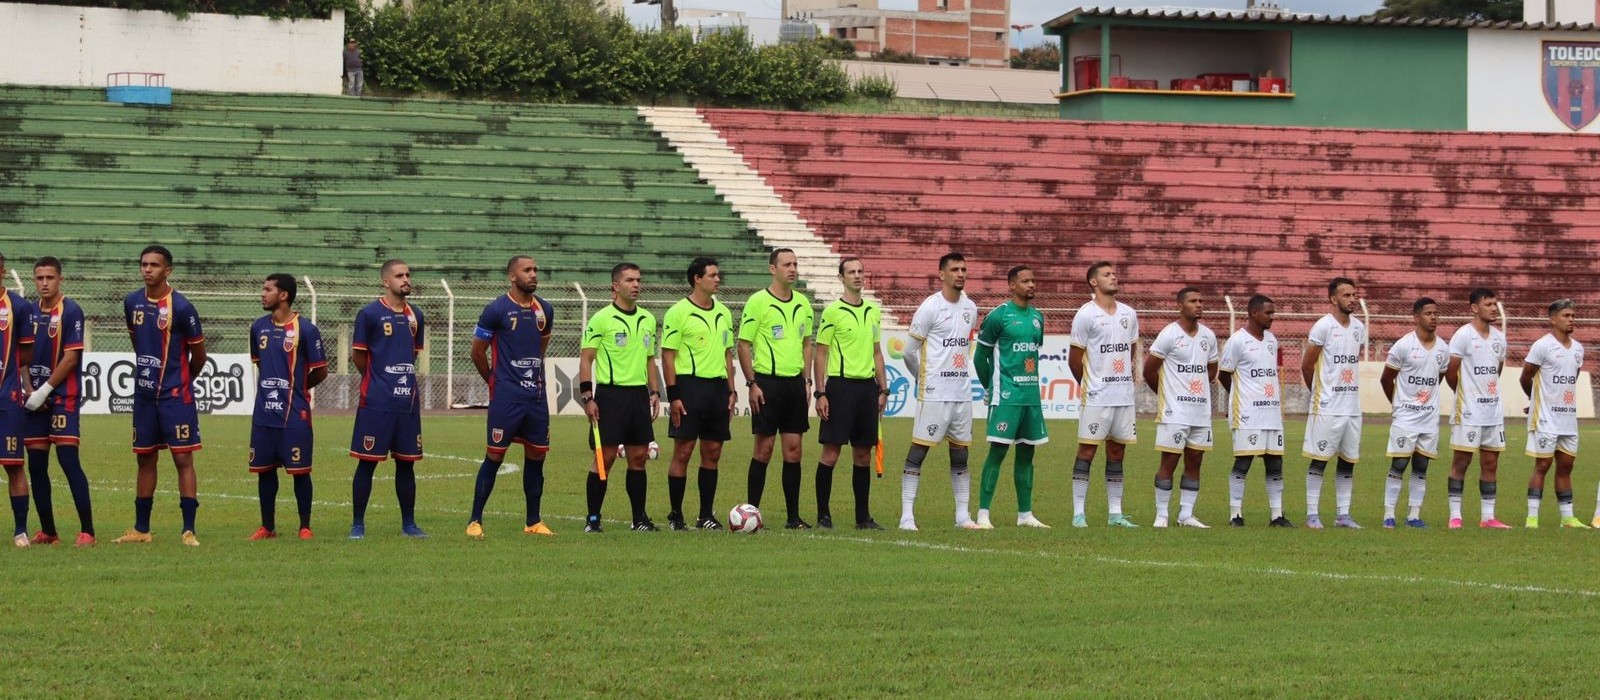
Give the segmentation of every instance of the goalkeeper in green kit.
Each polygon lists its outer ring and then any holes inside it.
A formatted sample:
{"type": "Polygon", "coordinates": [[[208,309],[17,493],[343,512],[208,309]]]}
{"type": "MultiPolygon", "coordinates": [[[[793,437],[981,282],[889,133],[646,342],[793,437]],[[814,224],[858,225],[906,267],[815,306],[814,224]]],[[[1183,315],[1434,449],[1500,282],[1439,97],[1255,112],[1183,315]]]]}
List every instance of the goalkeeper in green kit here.
{"type": "Polygon", "coordinates": [[[1048,528],[1032,514],[1035,447],[1048,441],[1040,393],[1039,350],[1044,338],[1044,318],[1031,302],[1035,294],[1034,272],[1024,265],[1010,268],[1007,275],[1011,299],[993,310],[984,319],[978,334],[975,367],[988,401],[987,438],[989,449],[983,469],[977,525],[979,529],[992,529],[990,510],[1004,460],[1011,446],[1017,446],[1014,473],[1018,502],[1018,526],[1048,528]]]}

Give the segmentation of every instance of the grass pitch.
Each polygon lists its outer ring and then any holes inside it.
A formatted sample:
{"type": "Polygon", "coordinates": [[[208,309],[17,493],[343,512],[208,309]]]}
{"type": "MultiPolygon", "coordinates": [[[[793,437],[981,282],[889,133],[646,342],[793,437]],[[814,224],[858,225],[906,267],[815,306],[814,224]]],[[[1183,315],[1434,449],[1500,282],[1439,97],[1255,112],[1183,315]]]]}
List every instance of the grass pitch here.
{"type": "MultiPolygon", "coordinates": [[[[582,535],[585,423],[557,418],[543,510],[557,538],[523,536],[520,476],[501,476],[480,543],[462,536],[483,441],[482,414],[425,418],[428,458],[419,469],[419,521],[434,537],[424,543],[402,539],[387,469],[375,488],[366,541],[349,542],[349,417],[320,416],[314,542],[295,540],[292,492],[285,478],[279,499],[280,540],[247,543],[258,521],[254,478],[245,471],[248,419],[204,419],[198,550],[180,546],[174,475],[164,466],[151,546],[111,545],[132,518],[133,465],[124,417],[86,417],[84,457],[94,488],[100,547],[0,550],[0,631],[9,655],[0,696],[486,696],[753,697],[1282,696],[1587,697],[1600,692],[1587,634],[1600,622],[1599,533],[1557,530],[1553,493],[1540,530],[1446,532],[1445,464],[1431,468],[1426,531],[1380,530],[1386,425],[1369,419],[1354,504],[1365,531],[1269,530],[1259,461],[1251,475],[1245,530],[1226,528],[1229,449],[1225,434],[1207,463],[1198,512],[1215,530],[1108,530],[1098,459],[1087,530],[1071,530],[1070,469],[1075,424],[1052,422],[1056,440],[1040,450],[1036,510],[1054,531],[1015,529],[1009,461],[997,499],[994,532],[964,532],[950,528],[950,489],[941,452],[929,456],[919,506],[920,533],[883,532],[637,533],[626,531],[627,500],[618,478],[607,499],[608,532],[582,535]]],[[[1519,422],[1513,420],[1501,475],[1500,518],[1521,525],[1529,463],[1519,422]]],[[[873,514],[888,527],[896,521],[908,421],[890,420],[888,474],[873,484],[873,514]]],[[[1155,455],[1147,441],[1129,450],[1126,511],[1142,525],[1150,523],[1155,455]]],[[[737,422],[719,487],[719,517],[743,498],[750,440],[737,422]]],[[[1302,521],[1304,460],[1291,454],[1286,463],[1287,514],[1302,521]]],[[[1582,458],[1575,486],[1579,517],[1592,516],[1597,477],[1582,458]]],[[[54,501],[61,532],[69,537],[78,526],[64,482],[56,472],[54,501]]],[[[665,524],[665,459],[651,463],[651,516],[665,524]]],[[[845,523],[853,510],[847,472],[835,478],[833,512],[845,523]]],[[[803,515],[813,520],[814,434],[807,437],[803,515]]],[[[769,522],[783,520],[776,464],[764,498],[769,522]]],[[[1476,521],[1475,469],[1464,510],[1476,521]]],[[[1287,444],[1295,454],[1303,424],[1291,422],[1287,444]]],[[[1600,443],[1593,426],[1585,426],[1587,450],[1600,443]]],[[[691,472],[687,511],[699,502],[691,472]]],[[[1322,510],[1332,513],[1331,473],[1322,510]]],[[[985,450],[973,449],[974,481],[985,450]]]]}

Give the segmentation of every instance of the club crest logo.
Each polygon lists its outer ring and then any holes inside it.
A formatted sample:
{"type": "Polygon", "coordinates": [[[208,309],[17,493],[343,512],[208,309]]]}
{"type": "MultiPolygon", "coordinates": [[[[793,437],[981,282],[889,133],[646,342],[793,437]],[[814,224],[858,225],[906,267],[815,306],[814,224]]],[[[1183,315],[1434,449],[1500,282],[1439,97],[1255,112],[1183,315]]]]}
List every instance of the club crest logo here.
{"type": "Polygon", "coordinates": [[[297,331],[292,328],[287,328],[285,331],[282,346],[283,351],[287,353],[293,353],[297,344],[297,331]]]}
{"type": "Polygon", "coordinates": [[[1130,327],[1130,320],[1126,317],[1119,318],[1119,323],[1122,328],[1126,330],[1130,327]]]}
{"type": "Polygon", "coordinates": [[[1401,437],[1396,440],[1396,445],[1401,448],[1405,448],[1409,439],[1401,437]]]}
{"type": "Polygon", "coordinates": [[[1549,441],[1548,438],[1541,437],[1538,441],[1538,445],[1541,450],[1547,449],[1549,441]]]}
{"type": "Polygon", "coordinates": [[[49,338],[53,339],[58,336],[61,326],[61,312],[58,310],[51,313],[50,319],[47,328],[47,334],[49,338]]]}
{"type": "Polygon", "coordinates": [[[1257,444],[1259,439],[1259,435],[1255,433],[1251,433],[1247,439],[1249,443],[1253,446],[1257,444]]]}
{"type": "Polygon", "coordinates": [[[1091,423],[1089,426],[1089,432],[1092,434],[1098,434],[1099,430],[1099,423],[1091,423]]]}
{"type": "Polygon", "coordinates": [[[362,441],[363,449],[369,451],[373,450],[375,446],[375,438],[369,435],[367,436],[363,436],[362,441]]]}
{"type": "Polygon", "coordinates": [[[156,320],[158,329],[165,330],[170,326],[171,316],[170,308],[166,306],[159,306],[157,309],[157,318],[156,320]]]}
{"type": "Polygon", "coordinates": [[[1001,421],[997,423],[995,427],[997,431],[1003,433],[1007,431],[1009,427],[1008,422],[1001,421]]]}
{"type": "Polygon", "coordinates": [[[1328,448],[1328,440],[1322,440],[1317,443],[1318,451],[1321,452],[1326,452],[1328,448]]]}
{"type": "Polygon", "coordinates": [[[1174,444],[1182,444],[1184,437],[1183,433],[1174,433],[1171,442],[1174,444]]]}
{"type": "Polygon", "coordinates": [[[495,443],[502,442],[504,437],[504,430],[499,428],[491,429],[491,441],[495,443]]]}
{"type": "Polygon", "coordinates": [[[1590,124],[1600,112],[1600,95],[1597,90],[1597,77],[1600,73],[1600,42],[1546,41],[1541,46],[1541,81],[1546,102],[1559,121],[1572,131],[1578,131],[1590,124]]]}
{"type": "Polygon", "coordinates": [[[1467,441],[1470,443],[1477,441],[1477,433],[1474,431],[1468,431],[1467,436],[1467,441]]]}
{"type": "Polygon", "coordinates": [[[936,435],[939,429],[938,425],[934,424],[927,427],[926,431],[929,437],[936,435]]]}
{"type": "Polygon", "coordinates": [[[10,306],[0,306],[0,331],[5,331],[10,329],[12,315],[10,306]]]}

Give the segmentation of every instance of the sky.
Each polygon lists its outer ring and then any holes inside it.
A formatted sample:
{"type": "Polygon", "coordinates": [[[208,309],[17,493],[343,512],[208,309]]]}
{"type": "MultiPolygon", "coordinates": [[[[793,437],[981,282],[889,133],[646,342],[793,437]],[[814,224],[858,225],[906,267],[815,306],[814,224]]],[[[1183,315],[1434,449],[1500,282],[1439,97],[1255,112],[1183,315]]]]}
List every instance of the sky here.
{"type": "MultiPolygon", "coordinates": [[[[1243,10],[1246,0],[1168,0],[1164,2],[1144,2],[1136,0],[1012,0],[1012,24],[1039,24],[1079,7],[1111,7],[1126,8],[1172,6],[1243,10]]],[[[744,11],[751,20],[753,32],[758,34],[775,33],[781,9],[781,0],[678,0],[679,7],[744,11]]],[[[1360,15],[1369,13],[1381,7],[1383,0],[1278,0],[1279,4],[1292,11],[1336,15],[1360,15]]],[[[659,14],[659,7],[631,4],[631,0],[624,0],[629,3],[625,12],[638,25],[655,25],[659,14]]],[[[1028,47],[1043,41],[1042,31],[1036,26],[1014,37],[1013,47],[1028,47]]],[[[883,9],[916,9],[916,0],[879,0],[883,9]]]]}

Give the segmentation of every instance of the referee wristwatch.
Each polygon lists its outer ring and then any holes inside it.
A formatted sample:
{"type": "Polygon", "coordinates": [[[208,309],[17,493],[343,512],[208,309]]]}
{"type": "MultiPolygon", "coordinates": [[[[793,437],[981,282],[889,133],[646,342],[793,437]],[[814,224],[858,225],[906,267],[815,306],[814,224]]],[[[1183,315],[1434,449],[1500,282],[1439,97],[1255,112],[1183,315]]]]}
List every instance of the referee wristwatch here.
{"type": "Polygon", "coordinates": [[[825,396],[824,392],[820,391],[812,391],[812,395],[814,399],[819,399],[825,396]]]}

